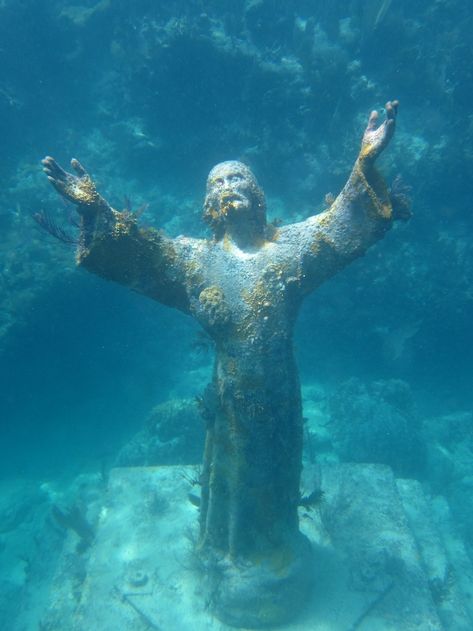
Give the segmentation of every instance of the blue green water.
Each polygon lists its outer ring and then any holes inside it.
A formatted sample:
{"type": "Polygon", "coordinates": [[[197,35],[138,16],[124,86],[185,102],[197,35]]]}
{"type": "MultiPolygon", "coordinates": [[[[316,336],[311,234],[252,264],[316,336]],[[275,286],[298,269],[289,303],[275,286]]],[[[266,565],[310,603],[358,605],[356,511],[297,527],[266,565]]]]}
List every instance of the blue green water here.
{"type": "MultiPolygon", "coordinates": [[[[397,226],[363,258],[308,298],[296,328],[295,345],[303,387],[316,383],[324,394],[319,405],[330,415],[330,399],[348,379],[358,379],[357,402],[366,396],[374,407],[384,398],[373,393],[373,382],[405,381],[412,403],[403,417],[416,418],[403,429],[419,451],[418,466],[409,472],[449,498],[465,537],[471,537],[468,499],[469,453],[473,454],[473,428],[468,420],[456,440],[439,418],[471,413],[473,404],[473,262],[472,228],[473,170],[473,42],[473,10],[467,0],[332,1],[298,0],[289,4],[274,0],[125,2],[6,0],[0,4],[0,123],[2,147],[0,201],[0,472],[4,480],[68,480],[81,473],[107,470],[158,403],[200,394],[211,371],[211,354],[197,347],[198,325],[163,306],[74,268],[74,249],[42,233],[30,216],[43,208],[66,227],[74,209],[60,202],[41,172],[40,159],[49,154],[65,165],[75,156],[92,172],[102,193],[116,208],[149,204],[141,220],[175,235],[204,236],[201,210],[207,173],[216,162],[237,158],[251,165],[266,193],[270,218],[292,223],[323,209],[326,193],[338,194],[351,170],[368,112],[395,97],[401,101],[397,134],[381,165],[389,183],[399,174],[411,189],[413,218],[397,226]],[[429,454],[436,443],[449,451],[454,473],[443,479],[429,454]],[[466,455],[458,466],[455,459],[459,451],[466,455]]],[[[416,457],[403,454],[404,434],[392,440],[396,455],[367,447],[366,456],[400,466],[416,457]]],[[[327,451],[344,460],[360,451],[359,436],[342,448],[336,438],[341,422],[327,451]]],[[[374,413],[373,430],[383,433],[382,413],[374,413]]],[[[360,402],[344,412],[348,416],[364,409],[360,402]]]]}

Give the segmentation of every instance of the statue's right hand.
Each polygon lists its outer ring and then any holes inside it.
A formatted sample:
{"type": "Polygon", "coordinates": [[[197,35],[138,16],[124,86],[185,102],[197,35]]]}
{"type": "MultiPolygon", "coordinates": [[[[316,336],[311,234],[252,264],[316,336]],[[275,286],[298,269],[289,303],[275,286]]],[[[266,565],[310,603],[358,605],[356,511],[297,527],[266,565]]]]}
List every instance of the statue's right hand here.
{"type": "Polygon", "coordinates": [[[52,157],[46,156],[42,161],[43,169],[49,180],[56,190],[66,199],[77,205],[79,213],[84,213],[89,209],[97,205],[100,199],[93,181],[81,164],[75,159],[71,159],[71,165],[77,175],[64,171],[52,157]]]}

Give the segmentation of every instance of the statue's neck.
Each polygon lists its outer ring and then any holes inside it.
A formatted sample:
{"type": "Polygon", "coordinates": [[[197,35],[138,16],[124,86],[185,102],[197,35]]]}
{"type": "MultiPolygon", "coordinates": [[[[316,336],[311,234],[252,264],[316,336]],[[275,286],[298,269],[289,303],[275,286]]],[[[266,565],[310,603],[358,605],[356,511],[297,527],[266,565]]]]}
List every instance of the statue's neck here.
{"type": "Polygon", "coordinates": [[[260,248],[264,242],[264,227],[255,221],[247,220],[246,221],[231,223],[230,222],[226,225],[225,238],[230,241],[241,250],[246,251],[252,251],[260,248]]]}

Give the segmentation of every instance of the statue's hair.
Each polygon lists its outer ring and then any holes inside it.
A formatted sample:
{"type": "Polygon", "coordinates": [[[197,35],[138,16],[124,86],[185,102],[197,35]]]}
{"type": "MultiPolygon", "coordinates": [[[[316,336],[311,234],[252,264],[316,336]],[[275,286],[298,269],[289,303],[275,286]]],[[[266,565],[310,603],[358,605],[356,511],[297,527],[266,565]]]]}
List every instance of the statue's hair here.
{"type": "Polygon", "coordinates": [[[218,240],[222,238],[224,233],[224,217],[217,208],[216,201],[212,194],[212,184],[216,173],[222,166],[232,166],[242,172],[248,178],[250,185],[251,200],[255,207],[257,224],[264,230],[266,223],[266,205],[265,196],[254,175],[250,168],[245,164],[238,161],[225,161],[212,168],[207,179],[206,195],[203,208],[203,219],[210,227],[214,233],[214,237],[218,240]]]}

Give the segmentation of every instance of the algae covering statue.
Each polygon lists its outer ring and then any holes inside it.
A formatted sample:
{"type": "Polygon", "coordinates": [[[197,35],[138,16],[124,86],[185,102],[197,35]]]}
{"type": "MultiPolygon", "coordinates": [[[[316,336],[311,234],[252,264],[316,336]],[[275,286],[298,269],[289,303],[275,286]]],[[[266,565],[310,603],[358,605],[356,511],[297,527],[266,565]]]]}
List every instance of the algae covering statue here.
{"type": "Polygon", "coordinates": [[[172,239],[153,229],[141,228],[130,213],[115,211],[98,193],[93,181],[77,160],[71,162],[75,175],[65,172],[50,156],[43,159],[44,170],[57,192],[76,205],[82,227],[76,262],[83,268],[195,317],[215,342],[216,352],[212,389],[213,395],[212,414],[208,414],[203,468],[198,553],[208,573],[211,607],[218,618],[234,626],[256,627],[281,623],[296,614],[306,599],[311,585],[311,556],[309,543],[299,530],[298,513],[302,459],[302,419],[300,387],[292,342],[294,324],[304,297],[359,256],[383,236],[396,218],[387,189],[374,163],[393,135],[398,104],[395,100],[386,104],[386,119],[380,123],[377,112],[372,112],[362,139],[361,151],[346,185],[328,210],[301,222],[277,228],[266,224],[265,197],[249,167],[232,160],[216,165],[209,174],[203,215],[214,233],[210,240],[181,237],[172,239]]]}

